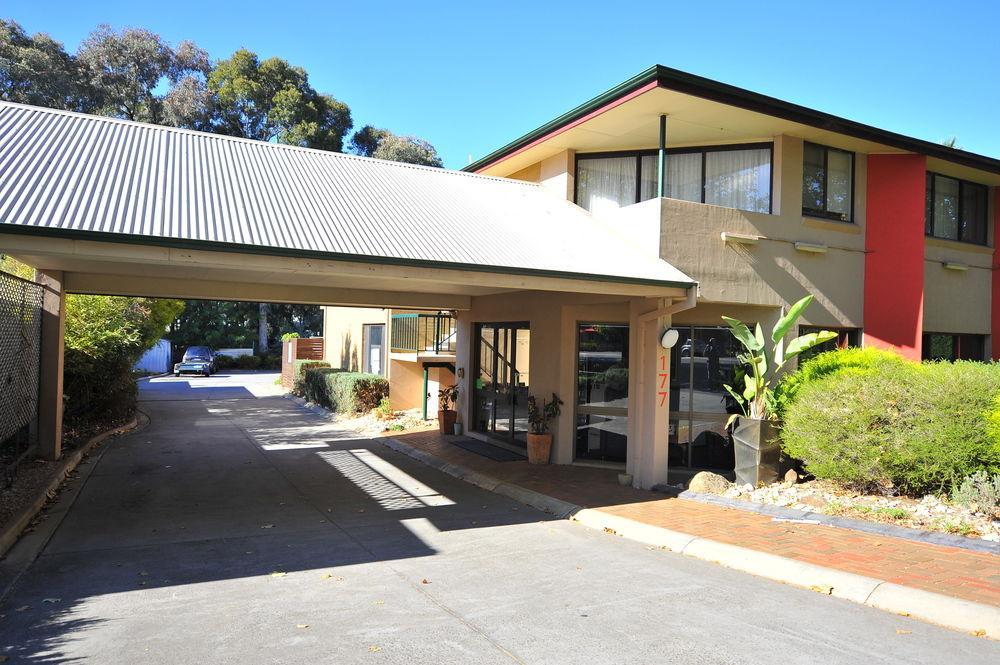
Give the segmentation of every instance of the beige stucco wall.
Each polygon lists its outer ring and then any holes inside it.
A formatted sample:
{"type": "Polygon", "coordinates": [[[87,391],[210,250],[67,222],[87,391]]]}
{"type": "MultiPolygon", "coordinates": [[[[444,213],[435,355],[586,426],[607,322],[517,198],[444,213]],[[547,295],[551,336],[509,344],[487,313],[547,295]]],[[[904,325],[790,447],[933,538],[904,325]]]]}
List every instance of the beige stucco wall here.
{"type": "Polygon", "coordinates": [[[992,249],[936,239],[927,239],[925,247],[924,282],[924,332],[991,334],[990,318],[991,308],[992,249]],[[966,265],[966,270],[945,269],[943,262],[951,262],[966,265]]]}
{"type": "Polygon", "coordinates": [[[387,323],[387,310],[372,308],[324,307],[324,359],[334,367],[357,372],[362,368],[363,354],[363,324],[387,323]]]}
{"type": "MultiPolygon", "coordinates": [[[[867,194],[867,154],[855,152],[854,221],[846,223],[804,216],[801,210],[803,142],[799,137],[780,135],[774,138],[772,214],[762,214],[670,199],[647,201],[619,210],[608,220],[636,245],[638,252],[655,252],[700,282],[699,307],[683,315],[684,323],[717,323],[720,310],[729,315],[748,305],[747,318],[760,315],[752,307],[756,305],[776,310],[811,292],[817,298],[801,322],[816,325],[863,328],[865,237],[867,194]],[[725,244],[720,236],[722,232],[759,236],[757,245],[725,244]],[[816,254],[795,250],[796,241],[826,245],[826,253],[816,254]],[[727,308],[705,308],[708,303],[726,304],[727,308]]],[[[928,238],[926,247],[924,325],[926,331],[989,334],[992,249],[928,238]],[[969,265],[967,272],[945,270],[940,263],[948,260],[969,265]]],[[[554,192],[564,191],[572,201],[572,187],[565,187],[575,169],[575,154],[564,151],[521,172],[531,171],[536,182],[545,180],[545,172],[556,178],[554,192]],[[566,174],[565,180],[557,180],[561,168],[566,174]]],[[[990,195],[990,220],[994,219],[995,196],[990,195]]]]}
{"type": "Polygon", "coordinates": [[[530,328],[529,377],[529,392],[539,398],[548,398],[554,391],[564,402],[562,414],[552,428],[554,439],[553,462],[565,464],[573,461],[576,348],[576,322],[629,322],[629,303],[626,299],[541,292],[524,292],[520,293],[473,298],[471,311],[458,313],[458,355],[456,365],[458,373],[460,419],[467,424],[473,422],[470,399],[474,367],[473,356],[479,351],[473,345],[474,323],[528,322],[530,328]]]}

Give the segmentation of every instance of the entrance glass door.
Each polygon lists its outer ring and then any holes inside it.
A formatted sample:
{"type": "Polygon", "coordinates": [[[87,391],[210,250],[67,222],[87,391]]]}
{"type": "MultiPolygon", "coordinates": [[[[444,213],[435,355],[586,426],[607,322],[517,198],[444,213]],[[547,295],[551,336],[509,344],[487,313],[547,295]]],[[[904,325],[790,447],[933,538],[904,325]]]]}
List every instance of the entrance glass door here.
{"type": "Polygon", "coordinates": [[[530,331],[527,323],[501,323],[497,324],[478,324],[476,331],[477,365],[473,385],[475,417],[475,430],[524,447],[528,430],[527,413],[527,400],[530,382],[530,331]]]}
{"type": "Polygon", "coordinates": [[[739,412],[738,406],[725,390],[724,384],[734,385],[740,348],[727,327],[705,326],[676,326],[681,340],[685,341],[674,346],[671,352],[670,385],[669,464],[671,469],[710,470],[721,472],[732,472],[734,465],[733,444],[725,425],[730,414],[739,412]]]}
{"type": "Polygon", "coordinates": [[[578,324],[577,346],[576,458],[625,463],[627,452],[629,358],[629,326],[622,324],[578,324]]]}

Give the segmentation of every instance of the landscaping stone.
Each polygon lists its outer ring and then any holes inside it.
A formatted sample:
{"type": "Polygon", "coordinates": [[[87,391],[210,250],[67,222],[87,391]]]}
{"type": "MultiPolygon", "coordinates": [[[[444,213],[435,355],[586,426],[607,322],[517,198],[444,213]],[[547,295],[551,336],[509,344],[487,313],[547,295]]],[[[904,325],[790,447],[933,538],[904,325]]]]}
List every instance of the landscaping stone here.
{"type": "Polygon", "coordinates": [[[893,497],[860,494],[840,487],[829,481],[814,480],[795,484],[784,482],[758,488],[729,486],[721,492],[722,496],[759,504],[785,507],[924,530],[934,531],[1000,542],[1000,520],[979,506],[968,506],[954,503],[946,498],[930,495],[921,498],[893,497]]]}
{"type": "Polygon", "coordinates": [[[689,491],[711,494],[723,494],[730,488],[731,484],[727,479],[720,475],[705,471],[697,473],[690,481],[688,487],[689,491]]]}

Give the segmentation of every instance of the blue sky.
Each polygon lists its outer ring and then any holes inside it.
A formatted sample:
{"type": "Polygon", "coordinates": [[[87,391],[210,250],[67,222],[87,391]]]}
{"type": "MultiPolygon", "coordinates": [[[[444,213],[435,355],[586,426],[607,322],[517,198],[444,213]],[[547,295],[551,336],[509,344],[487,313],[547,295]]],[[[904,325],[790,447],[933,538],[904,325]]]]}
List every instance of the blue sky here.
{"type": "Polygon", "coordinates": [[[350,104],[356,125],[371,124],[426,138],[436,146],[449,167],[458,168],[504,144],[657,62],[901,133],[938,142],[954,135],[962,148],[1000,158],[1000,4],[984,1],[916,2],[712,2],[520,2],[352,2],[173,1],[165,4],[129,1],[2,0],[0,15],[18,21],[30,32],[47,32],[72,50],[99,23],[150,28],[171,42],[192,38],[218,60],[245,46],[264,57],[275,55],[306,68],[315,87],[350,104]]]}

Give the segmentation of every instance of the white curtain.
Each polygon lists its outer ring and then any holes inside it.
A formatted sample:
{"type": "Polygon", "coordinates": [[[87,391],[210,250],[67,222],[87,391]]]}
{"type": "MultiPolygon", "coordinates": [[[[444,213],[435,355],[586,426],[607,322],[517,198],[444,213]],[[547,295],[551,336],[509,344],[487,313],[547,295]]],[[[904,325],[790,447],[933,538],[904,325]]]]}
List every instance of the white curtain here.
{"type": "MultiPolygon", "coordinates": [[[[666,170],[665,197],[697,202],[701,202],[701,153],[675,153],[666,155],[666,170]]],[[[653,155],[642,156],[641,175],[641,201],[656,197],[657,183],[658,155],[653,155]]]]}
{"type": "Polygon", "coordinates": [[[770,211],[770,184],[771,174],[770,149],[757,149],[717,151],[706,152],[705,160],[705,203],[749,211],[766,213],[770,211]]]}
{"type": "Polygon", "coordinates": [[[612,211],[635,202],[636,188],[636,157],[616,157],[614,158],[584,159],[578,160],[577,179],[577,204],[597,215],[612,211]]]}
{"type": "Polygon", "coordinates": [[[675,153],[667,156],[666,173],[666,197],[695,202],[701,202],[702,185],[701,181],[702,171],[702,153],[675,153]]]}

